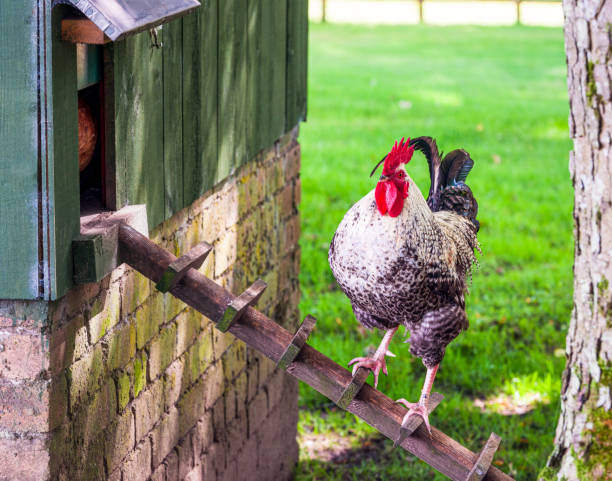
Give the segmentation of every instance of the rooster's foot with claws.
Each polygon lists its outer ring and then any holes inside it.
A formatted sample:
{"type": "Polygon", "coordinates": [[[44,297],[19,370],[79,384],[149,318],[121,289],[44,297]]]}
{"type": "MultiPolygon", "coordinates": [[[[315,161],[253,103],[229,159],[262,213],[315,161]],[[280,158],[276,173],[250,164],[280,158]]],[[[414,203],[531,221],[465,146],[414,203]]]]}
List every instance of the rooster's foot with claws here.
{"type": "Polygon", "coordinates": [[[384,357],[381,359],[366,357],[358,357],[351,360],[348,364],[350,366],[354,363],[352,374],[354,377],[359,367],[370,369],[374,375],[374,386],[376,389],[378,382],[379,374],[381,370],[386,376],[388,373],[386,363],[384,357]]]}
{"type": "Polygon", "coordinates": [[[404,405],[408,409],[408,413],[404,417],[402,422],[402,426],[405,426],[411,416],[416,415],[421,416],[423,420],[430,435],[431,435],[431,428],[429,423],[428,414],[426,403],[418,402],[420,403],[412,403],[403,398],[395,401],[404,405]]]}

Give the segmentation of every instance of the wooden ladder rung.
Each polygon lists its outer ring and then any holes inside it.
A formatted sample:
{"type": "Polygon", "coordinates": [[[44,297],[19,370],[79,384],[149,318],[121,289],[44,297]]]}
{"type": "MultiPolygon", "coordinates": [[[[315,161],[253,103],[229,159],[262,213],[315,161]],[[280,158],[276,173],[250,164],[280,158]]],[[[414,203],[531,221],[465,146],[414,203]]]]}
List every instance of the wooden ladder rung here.
{"type": "Polygon", "coordinates": [[[227,332],[233,324],[239,320],[249,306],[253,307],[257,302],[267,287],[267,285],[263,280],[258,279],[245,291],[228,304],[221,319],[216,326],[221,332],[227,332]]]}
{"type": "MultiPolygon", "coordinates": [[[[394,444],[395,446],[400,445],[408,437],[424,422],[422,417],[418,415],[412,415],[405,422],[400,425],[399,433],[394,444]]],[[[444,398],[444,396],[438,392],[434,392],[429,399],[427,410],[429,415],[437,407],[444,398]]]]}
{"type": "Polygon", "coordinates": [[[201,242],[194,247],[187,253],[174,261],[168,265],[156,287],[160,291],[164,293],[170,291],[182,279],[190,268],[199,269],[211,251],[213,247],[206,242],[201,242]]]}
{"type": "Polygon", "coordinates": [[[363,386],[368,377],[370,373],[370,370],[362,367],[359,367],[353,376],[349,384],[347,385],[339,398],[335,403],[342,409],[346,410],[351,402],[363,386]]]}
{"type": "Polygon", "coordinates": [[[289,344],[280,358],[276,366],[285,371],[302,349],[313,329],[316,323],[316,318],[310,315],[307,315],[299,327],[291,342],[289,344]]]}
{"type": "Polygon", "coordinates": [[[489,438],[479,455],[476,462],[470,471],[465,481],[481,481],[487,473],[490,467],[496,452],[499,447],[501,441],[501,437],[492,432],[489,438]]]}

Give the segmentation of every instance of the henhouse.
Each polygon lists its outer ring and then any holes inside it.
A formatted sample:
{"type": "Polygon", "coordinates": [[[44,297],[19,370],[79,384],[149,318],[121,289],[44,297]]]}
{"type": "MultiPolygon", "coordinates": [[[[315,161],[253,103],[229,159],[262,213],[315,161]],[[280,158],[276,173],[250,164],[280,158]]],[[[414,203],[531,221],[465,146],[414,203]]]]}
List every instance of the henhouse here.
{"type": "Polygon", "coordinates": [[[297,128],[306,115],[307,1],[219,0],[30,0],[0,4],[0,182],[0,478],[14,480],[289,480],[296,461],[297,383],[266,357],[226,331],[250,304],[292,330],[298,322],[300,151],[297,128]],[[214,288],[244,294],[233,300],[223,297],[225,330],[185,304],[189,299],[185,286],[201,273],[214,288]]]}

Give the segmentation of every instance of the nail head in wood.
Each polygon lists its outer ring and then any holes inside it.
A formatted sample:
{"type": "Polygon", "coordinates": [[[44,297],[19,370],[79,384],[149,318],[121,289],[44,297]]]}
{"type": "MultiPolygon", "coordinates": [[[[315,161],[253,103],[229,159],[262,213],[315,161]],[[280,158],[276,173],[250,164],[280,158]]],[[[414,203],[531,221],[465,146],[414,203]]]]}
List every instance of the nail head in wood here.
{"type": "Polygon", "coordinates": [[[212,250],[212,246],[206,242],[202,242],[193,247],[188,253],[178,258],[167,267],[158,283],[155,287],[162,292],[167,292],[173,288],[191,268],[198,269],[212,250]]]}
{"type": "MultiPolygon", "coordinates": [[[[401,445],[404,440],[408,437],[424,422],[422,417],[418,415],[412,415],[400,427],[398,436],[393,446],[401,445]]],[[[429,415],[437,407],[444,398],[444,396],[437,392],[435,392],[430,396],[427,409],[429,415]]]]}
{"type": "Polygon", "coordinates": [[[233,300],[230,303],[225,310],[222,318],[216,325],[217,329],[223,332],[227,332],[234,323],[238,321],[248,307],[255,305],[267,287],[267,285],[263,280],[259,279],[252,284],[249,288],[233,300]]]}
{"type": "Polygon", "coordinates": [[[480,481],[484,478],[490,467],[496,452],[499,447],[501,441],[501,437],[494,433],[491,433],[490,437],[478,456],[477,460],[467,476],[466,481],[480,481]]]}
{"type": "Polygon", "coordinates": [[[307,315],[299,327],[296,333],[279,360],[276,366],[285,371],[302,349],[313,329],[316,323],[316,318],[310,315],[307,315]]]}

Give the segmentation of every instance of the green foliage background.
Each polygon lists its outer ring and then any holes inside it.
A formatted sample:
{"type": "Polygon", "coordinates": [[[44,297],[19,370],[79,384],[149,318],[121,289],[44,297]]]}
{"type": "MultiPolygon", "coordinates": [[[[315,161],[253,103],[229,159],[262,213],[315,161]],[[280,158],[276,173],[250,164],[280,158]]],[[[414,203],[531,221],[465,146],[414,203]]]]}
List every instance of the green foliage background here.
{"type": "MultiPolygon", "coordinates": [[[[309,342],[341,364],[377,345],[382,335],[359,328],[346,297],[338,290],[327,262],[327,250],[333,234],[344,213],[376,184],[368,176],[373,166],[401,136],[433,135],[443,151],[464,147],[476,161],[468,180],[480,205],[480,242],[483,250],[467,302],[470,329],[450,345],[433,388],[446,397],[430,419],[435,426],[477,452],[493,430],[504,438],[497,457],[500,468],[521,480],[533,479],[550,453],[558,414],[560,378],[564,363],[563,348],[572,305],[572,190],[568,170],[568,109],[562,29],[558,28],[511,27],[353,26],[312,24],[310,29],[308,122],[302,125],[300,136],[303,152],[302,177],[302,220],[301,311],[318,317],[317,327],[309,342]],[[495,398],[534,404],[535,408],[524,415],[502,415],[496,403],[484,413],[473,402],[495,398]]],[[[303,440],[342,437],[343,454],[331,461],[320,460],[304,442],[296,480],[403,480],[446,479],[413,457],[392,448],[392,442],[379,440],[374,430],[351,415],[338,410],[325,398],[303,384],[300,388],[300,432],[303,440]]],[[[388,360],[389,377],[380,379],[379,389],[392,397],[417,400],[426,370],[397,335],[390,349],[398,356],[388,360]]],[[[407,170],[426,195],[429,185],[426,160],[416,153],[407,170]]]]}

